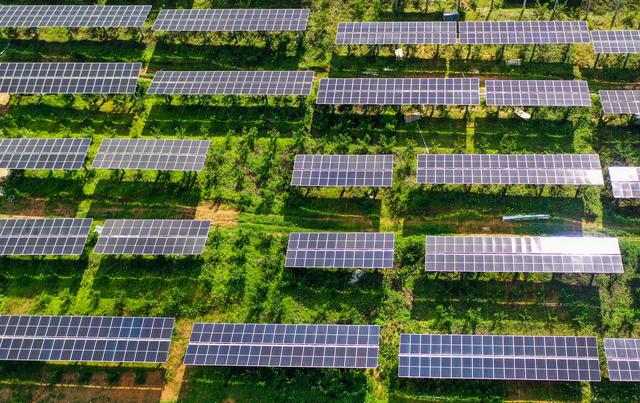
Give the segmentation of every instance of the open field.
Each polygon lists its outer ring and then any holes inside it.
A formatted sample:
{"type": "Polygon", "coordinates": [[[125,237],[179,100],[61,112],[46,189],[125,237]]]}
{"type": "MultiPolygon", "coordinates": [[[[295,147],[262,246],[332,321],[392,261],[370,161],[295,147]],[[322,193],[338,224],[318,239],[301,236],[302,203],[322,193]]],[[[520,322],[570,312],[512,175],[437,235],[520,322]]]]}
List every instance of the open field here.
{"type": "MultiPolygon", "coordinates": [[[[172,316],[178,318],[168,364],[149,366],[0,362],[0,401],[292,401],[392,401],[565,401],[626,402],[640,399],[640,385],[608,382],[605,366],[601,383],[410,380],[397,378],[399,333],[404,332],[582,335],[640,337],[640,203],[614,200],[609,185],[578,192],[572,187],[498,186],[419,186],[415,180],[416,154],[425,152],[456,153],[599,153],[603,165],[640,165],[640,127],[630,125],[628,117],[601,116],[598,89],[640,89],[640,55],[601,57],[596,67],[591,45],[572,46],[564,63],[564,46],[532,46],[411,47],[412,58],[397,62],[390,47],[382,47],[375,56],[370,48],[333,46],[337,22],[364,20],[440,20],[442,11],[456,8],[453,0],[434,0],[424,14],[424,1],[405,1],[403,10],[392,11],[392,1],[277,0],[244,2],[203,0],[109,1],[105,4],[153,4],[150,22],[162,7],[308,7],[313,12],[305,35],[285,34],[155,35],[146,27],[143,34],[118,29],[103,34],[84,29],[71,34],[65,29],[3,31],[0,37],[0,61],[142,61],[144,73],[136,96],[12,96],[8,106],[0,107],[0,137],[92,137],[88,167],[104,137],[209,139],[212,143],[206,168],[195,178],[181,173],[91,170],[72,172],[27,171],[6,181],[6,197],[0,199],[0,217],[90,217],[99,226],[108,218],[208,218],[214,223],[204,255],[195,257],[114,257],[93,255],[94,236],[80,258],[0,258],[0,313],[9,314],[172,316]],[[193,321],[376,324],[382,326],[380,365],[374,370],[187,368],[181,364],[193,321]],[[592,108],[527,108],[533,119],[521,121],[511,108],[474,107],[422,108],[326,106],[314,104],[318,77],[367,77],[370,73],[391,77],[477,77],[485,79],[588,79],[593,101],[592,108]],[[613,276],[562,275],[538,274],[526,277],[494,273],[475,276],[424,273],[424,238],[431,234],[608,235],[621,237],[625,274],[613,276]],[[317,74],[311,98],[167,97],[144,95],[157,70],[252,70],[312,70],[317,74]],[[289,231],[343,231],[392,231],[396,233],[395,270],[366,272],[359,284],[350,285],[351,271],[283,268],[289,231]],[[304,190],[289,185],[294,156],[298,153],[394,153],[395,161],[394,185],[374,194],[370,188],[304,190]],[[551,214],[549,221],[502,222],[503,214],[551,214]],[[422,112],[424,119],[406,124],[403,113],[422,112]],[[521,67],[506,67],[504,59],[523,58],[521,67]]],[[[591,28],[609,29],[614,13],[609,1],[594,0],[588,21],[591,28]]],[[[626,0],[613,26],[636,30],[640,19],[640,2],[626,0]]],[[[490,20],[517,20],[521,12],[520,1],[496,0],[490,20]]],[[[462,0],[465,20],[485,20],[491,0],[462,0]]],[[[555,19],[583,19],[586,4],[560,2],[555,19]]],[[[521,19],[550,19],[552,1],[531,2],[521,19]]],[[[37,1],[43,4],[90,4],[82,1],[37,1]]]]}

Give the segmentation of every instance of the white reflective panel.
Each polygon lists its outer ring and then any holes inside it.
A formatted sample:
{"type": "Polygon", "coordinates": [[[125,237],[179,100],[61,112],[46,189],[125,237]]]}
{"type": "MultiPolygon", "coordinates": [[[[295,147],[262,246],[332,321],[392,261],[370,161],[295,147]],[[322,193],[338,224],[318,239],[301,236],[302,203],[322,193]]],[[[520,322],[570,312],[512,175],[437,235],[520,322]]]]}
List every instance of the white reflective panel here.
{"type": "Polygon", "coordinates": [[[640,167],[609,167],[608,169],[611,181],[614,182],[636,182],[640,181],[640,167]]]}
{"type": "Polygon", "coordinates": [[[540,250],[533,253],[545,253],[586,255],[607,254],[613,254],[620,255],[620,250],[617,238],[585,237],[540,237],[540,250]]]}

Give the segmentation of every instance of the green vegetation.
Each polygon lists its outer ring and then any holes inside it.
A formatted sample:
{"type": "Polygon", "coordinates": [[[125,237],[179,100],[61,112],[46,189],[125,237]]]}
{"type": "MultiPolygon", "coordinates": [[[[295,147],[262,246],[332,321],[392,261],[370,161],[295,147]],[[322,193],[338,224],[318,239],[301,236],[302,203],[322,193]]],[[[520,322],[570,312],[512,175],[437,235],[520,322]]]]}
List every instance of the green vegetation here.
{"type": "MultiPolygon", "coordinates": [[[[170,361],[162,367],[23,363],[0,363],[0,399],[8,401],[56,400],[201,401],[469,401],[533,400],[540,401],[634,401],[640,397],[640,386],[613,384],[605,379],[600,383],[493,382],[397,379],[398,334],[408,332],[640,336],[639,322],[640,204],[613,200],[609,187],[577,191],[572,187],[478,186],[416,186],[415,159],[418,152],[537,153],[599,153],[605,167],[611,164],[640,164],[640,131],[624,117],[602,117],[596,95],[592,109],[533,108],[530,122],[518,119],[511,108],[448,108],[316,106],[314,98],[214,97],[157,97],[144,95],[150,78],[159,69],[207,70],[232,69],[314,70],[319,77],[422,76],[588,80],[592,93],[603,88],[639,88],[640,57],[603,56],[596,67],[591,45],[571,46],[565,62],[563,46],[499,46],[408,47],[410,58],[397,62],[391,48],[333,46],[337,21],[440,20],[442,11],[456,8],[453,0],[431,1],[425,14],[425,1],[401,0],[400,9],[392,10],[393,1],[327,0],[234,2],[230,1],[154,1],[151,22],[161,7],[310,7],[313,13],[306,34],[202,34],[154,35],[147,26],[142,37],[136,30],[4,30],[0,37],[0,61],[142,61],[145,71],[136,96],[13,96],[8,107],[0,107],[0,137],[93,137],[89,162],[104,137],[206,138],[212,142],[206,169],[196,177],[178,173],[87,171],[57,173],[30,171],[12,176],[5,184],[8,197],[0,199],[0,215],[92,217],[98,226],[107,218],[207,218],[216,224],[204,255],[192,258],[115,258],[92,255],[94,238],[81,258],[0,258],[0,313],[107,315],[165,315],[178,317],[170,361]],[[193,321],[378,324],[383,327],[379,369],[363,371],[298,369],[186,368],[180,365],[193,321]],[[596,277],[592,285],[588,276],[436,275],[423,273],[424,237],[428,234],[481,234],[603,234],[621,236],[626,274],[596,277]],[[397,235],[396,270],[366,273],[359,283],[350,285],[351,272],[339,270],[292,270],[282,267],[289,231],[394,231],[397,235]],[[394,153],[397,164],[392,189],[316,189],[309,191],[288,186],[295,153],[394,153]],[[502,215],[551,213],[550,221],[503,223],[502,215]],[[404,113],[422,112],[424,119],[405,124],[404,113]],[[504,59],[522,58],[522,66],[506,67],[504,59]]],[[[594,1],[588,20],[591,28],[608,29],[615,13],[607,2],[594,1]]],[[[628,0],[617,15],[614,27],[638,28],[640,3],[628,0]]],[[[491,20],[517,20],[521,14],[520,1],[496,1],[491,20]]],[[[466,20],[485,20],[491,0],[462,0],[466,20]]],[[[555,19],[583,19],[586,5],[576,0],[558,4],[555,19]]],[[[550,19],[554,1],[531,2],[521,19],[550,19]]],[[[148,3],[144,1],[108,1],[107,4],[148,3]]]]}

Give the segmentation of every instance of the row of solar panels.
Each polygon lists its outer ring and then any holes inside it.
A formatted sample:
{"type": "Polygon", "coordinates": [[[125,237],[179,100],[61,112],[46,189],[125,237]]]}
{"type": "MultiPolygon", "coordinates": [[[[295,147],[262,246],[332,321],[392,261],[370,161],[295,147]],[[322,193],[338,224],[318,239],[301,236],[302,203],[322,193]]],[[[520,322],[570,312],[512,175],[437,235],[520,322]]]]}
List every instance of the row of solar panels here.
{"type": "MultiPolygon", "coordinates": [[[[421,184],[468,184],[599,185],[604,184],[598,155],[557,154],[419,154],[417,162],[417,182],[421,184]]],[[[210,142],[201,140],[126,139],[104,139],[91,166],[97,169],[119,169],[201,171],[205,163],[210,142]]],[[[354,186],[391,187],[393,178],[393,155],[296,155],[294,163],[291,185],[311,187],[350,187],[354,186]]],[[[91,138],[60,138],[54,139],[10,138],[0,140],[0,169],[27,169],[72,170],[80,169],[83,165],[91,142],[91,138]]],[[[640,170],[636,167],[610,167],[609,171],[615,198],[635,198],[640,196],[640,170]]]]}
{"type": "MultiPolygon", "coordinates": [[[[306,30],[309,14],[309,9],[162,9],[159,13],[152,30],[162,31],[302,31],[306,30]]],[[[14,28],[27,27],[108,28],[142,28],[152,7],[148,5],[81,6],[67,5],[27,5],[25,6],[0,6],[0,27],[10,27],[14,28]]]]}
{"type": "MultiPolygon", "coordinates": [[[[592,31],[590,39],[586,21],[485,21],[474,22],[339,22],[336,39],[336,44],[453,44],[458,43],[465,44],[564,44],[593,42],[596,53],[629,53],[640,52],[640,30],[620,30],[592,31]]],[[[310,10],[306,9],[165,9],[160,11],[152,30],[160,31],[198,31],[202,32],[259,31],[304,31],[307,27],[310,10]]],[[[151,9],[150,5],[134,6],[77,6],[29,5],[25,6],[0,6],[0,27],[104,27],[142,27],[151,9]]]]}
{"type": "Polygon", "coordinates": [[[444,44],[448,45],[460,43],[465,45],[484,44],[571,44],[592,42],[596,53],[640,53],[640,30],[601,30],[589,31],[585,21],[485,21],[479,22],[339,22],[336,38],[336,45],[353,45],[444,44]]]}
{"type": "MultiPolygon", "coordinates": [[[[425,270],[439,272],[533,272],[566,273],[624,273],[622,260],[617,238],[561,237],[490,237],[456,236],[442,237],[428,236],[426,243],[425,270]]],[[[322,232],[304,233],[293,232],[289,237],[284,267],[377,269],[394,268],[395,233],[322,232]]],[[[197,255],[202,253],[207,241],[211,222],[202,220],[168,220],[108,219],[96,242],[94,253],[108,255],[197,255]]],[[[92,225],[92,218],[49,218],[45,219],[0,219],[0,256],[80,255],[83,251],[92,225]]]]}
{"type": "MultiPolygon", "coordinates": [[[[476,78],[329,78],[320,80],[317,104],[434,105],[480,105],[480,80],[476,78]]],[[[121,93],[130,94],[135,92],[142,63],[0,63],[0,92],[15,94],[121,93]]],[[[312,71],[159,71],[154,78],[147,93],[158,95],[273,95],[308,96],[311,92],[314,76],[312,71]]],[[[591,101],[587,82],[578,80],[486,80],[487,106],[591,106],[591,101]]],[[[605,113],[640,113],[640,91],[626,90],[601,90],[600,95],[605,113]]]]}
{"type": "MultiPolygon", "coordinates": [[[[201,171],[204,167],[210,143],[206,140],[137,139],[120,139],[112,138],[103,140],[92,165],[93,169],[124,169],[157,170],[201,171]]],[[[83,167],[92,138],[2,138],[0,142],[0,169],[69,170],[77,170],[83,167]]]]}
{"type": "MultiPolygon", "coordinates": [[[[426,378],[582,381],[601,381],[596,337],[570,336],[400,334],[398,377],[426,378]]],[[[378,366],[380,326],[370,325],[200,323],[194,323],[184,359],[184,365],[205,366],[281,367],[315,368],[374,368],[378,366]]],[[[175,318],[124,317],[0,315],[0,361],[55,361],[133,363],[162,363],[167,362],[175,318]]],[[[640,339],[605,339],[604,344],[611,381],[640,381],[640,339]]]]}

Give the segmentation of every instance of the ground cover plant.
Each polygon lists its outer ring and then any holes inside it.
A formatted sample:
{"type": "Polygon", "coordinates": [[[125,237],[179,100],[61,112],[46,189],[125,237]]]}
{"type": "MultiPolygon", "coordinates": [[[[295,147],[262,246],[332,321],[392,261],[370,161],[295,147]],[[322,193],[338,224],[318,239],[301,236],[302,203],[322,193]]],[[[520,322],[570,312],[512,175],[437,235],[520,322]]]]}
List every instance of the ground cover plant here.
{"type": "MultiPolygon", "coordinates": [[[[150,96],[145,93],[156,70],[313,70],[317,77],[474,77],[485,79],[585,79],[593,95],[605,88],[640,89],[640,56],[595,57],[590,45],[562,46],[432,46],[404,47],[410,58],[395,60],[392,47],[347,47],[333,45],[338,21],[439,20],[457,5],[454,0],[387,0],[215,1],[115,1],[106,4],[154,4],[145,30],[4,29],[0,37],[0,61],[141,61],[145,70],[135,96],[12,96],[8,105],[0,107],[0,137],[92,137],[88,166],[103,139],[112,137],[209,139],[212,143],[205,170],[198,175],[133,171],[119,172],[85,169],[75,172],[29,171],[11,176],[4,184],[6,196],[0,199],[0,216],[91,217],[98,226],[109,218],[208,218],[214,223],[204,255],[196,257],[112,257],[93,255],[94,237],[80,258],[0,258],[0,312],[7,314],[174,316],[178,319],[168,364],[157,366],[0,362],[0,400],[7,401],[346,401],[632,401],[640,399],[640,386],[608,382],[604,366],[602,383],[407,380],[397,378],[399,333],[404,332],[583,335],[638,337],[640,233],[639,203],[614,200],[609,186],[578,191],[573,187],[421,186],[415,183],[416,154],[428,151],[446,153],[599,153],[603,165],[639,165],[640,129],[624,117],[602,116],[598,96],[593,96],[593,108],[526,108],[533,116],[528,122],[516,117],[513,108],[471,107],[363,107],[315,105],[315,88],[310,98],[150,96]],[[181,362],[194,321],[374,324],[382,326],[380,365],[376,370],[185,368],[181,362]],[[476,276],[424,273],[424,237],[430,234],[606,235],[620,236],[626,273],[614,276],[549,275],[518,276],[493,273],[476,276]],[[351,284],[351,271],[283,268],[289,231],[340,231],[392,231],[397,235],[394,270],[366,272],[358,284],[351,284]],[[310,25],[304,34],[154,34],[149,26],[161,8],[310,7],[310,25]],[[394,185],[389,189],[299,189],[288,184],[296,153],[394,153],[395,161],[394,185]],[[502,222],[503,214],[551,214],[549,221],[502,222]],[[406,123],[405,114],[422,113],[420,121],[406,123]],[[507,66],[504,60],[522,58],[521,66],[507,66]]],[[[617,14],[609,1],[559,1],[530,1],[525,11],[518,0],[462,0],[459,5],[465,20],[584,19],[589,2],[589,28],[638,28],[640,3],[626,0],[617,14]]],[[[45,1],[49,4],[89,4],[82,1],[45,1]]]]}

